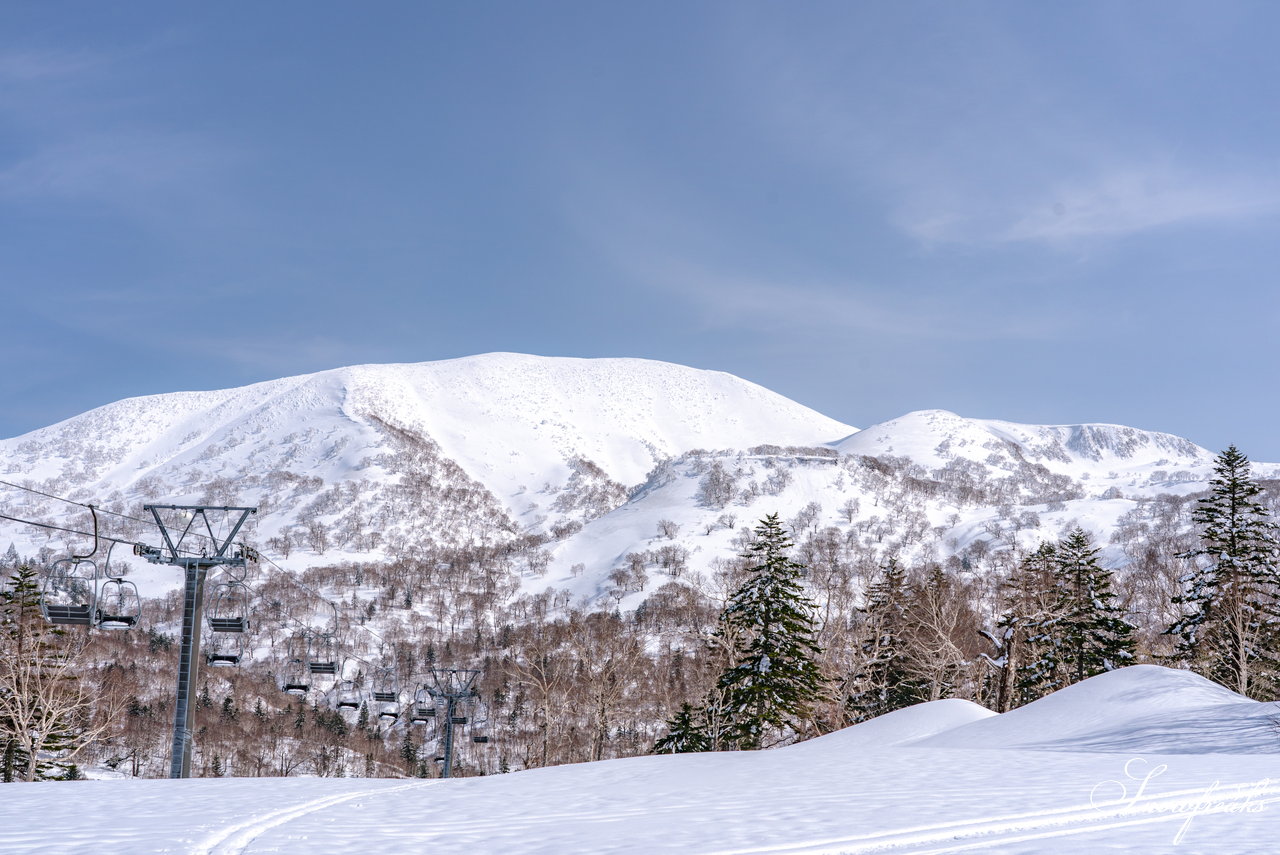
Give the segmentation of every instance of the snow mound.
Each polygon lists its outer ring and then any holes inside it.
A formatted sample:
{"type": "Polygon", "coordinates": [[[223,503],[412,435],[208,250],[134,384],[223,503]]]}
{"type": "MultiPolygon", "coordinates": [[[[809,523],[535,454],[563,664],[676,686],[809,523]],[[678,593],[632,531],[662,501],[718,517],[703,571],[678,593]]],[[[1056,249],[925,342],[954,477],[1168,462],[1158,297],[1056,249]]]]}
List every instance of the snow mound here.
{"type": "Polygon", "coordinates": [[[958,727],[917,741],[916,746],[961,748],[1014,748],[1078,752],[1148,752],[1172,754],[1224,753],[1229,754],[1280,753],[1274,720],[1280,716],[1280,705],[1253,701],[1195,674],[1153,665],[1137,665],[1096,676],[1005,714],[958,727]]]}
{"type": "Polygon", "coordinates": [[[993,712],[973,702],[960,699],[944,699],[918,704],[882,715],[875,718],[805,742],[790,746],[784,750],[797,752],[812,751],[827,752],[844,750],[854,747],[862,748],[897,745],[935,735],[997,715],[993,712]]]}

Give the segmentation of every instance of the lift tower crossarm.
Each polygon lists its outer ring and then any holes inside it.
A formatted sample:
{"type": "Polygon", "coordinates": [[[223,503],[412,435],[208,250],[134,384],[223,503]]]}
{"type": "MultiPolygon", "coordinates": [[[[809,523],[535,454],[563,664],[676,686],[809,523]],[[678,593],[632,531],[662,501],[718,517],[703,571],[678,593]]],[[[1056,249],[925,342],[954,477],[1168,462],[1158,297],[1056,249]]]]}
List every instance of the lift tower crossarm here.
{"type": "Polygon", "coordinates": [[[168,554],[164,554],[160,549],[146,549],[141,553],[149,562],[183,567],[185,571],[183,626],[179,663],[171,762],[170,778],[190,778],[194,709],[191,699],[198,669],[201,616],[203,605],[205,581],[210,568],[219,566],[244,567],[248,560],[246,548],[228,555],[228,550],[249,515],[257,512],[257,507],[236,507],[193,505],[144,505],[144,510],[150,510],[163,537],[168,554]],[[201,555],[182,555],[179,550],[198,518],[202,521],[213,548],[201,550],[201,555]],[[186,511],[191,515],[176,540],[160,514],[162,510],[186,511]],[[237,515],[226,536],[221,538],[215,534],[207,516],[208,511],[237,515]]]}
{"type": "Polygon", "coordinates": [[[144,510],[151,511],[170,554],[168,559],[157,563],[183,564],[187,559],[180,558],[179,551],[185,538],[195,524],[197,517],[203,521],[209,539],[215,547],[212,556],[202,555],[201,558],[212,564],[234,563],[237,559],[224,560],[228,548],[231,544],[250,514],[257,513],[257,507],[236,507],[193,505],[148,505],[143,506],[144,510]],[[160,515],[160,510],[177,510],[190,512],[191,516],[176,543],[160,515]],[[234,522],[230,531],[224,538],[219,539],[214,533],[206,514],[207,510],[225,513],[239,512],[239,517],[234,522]]]}

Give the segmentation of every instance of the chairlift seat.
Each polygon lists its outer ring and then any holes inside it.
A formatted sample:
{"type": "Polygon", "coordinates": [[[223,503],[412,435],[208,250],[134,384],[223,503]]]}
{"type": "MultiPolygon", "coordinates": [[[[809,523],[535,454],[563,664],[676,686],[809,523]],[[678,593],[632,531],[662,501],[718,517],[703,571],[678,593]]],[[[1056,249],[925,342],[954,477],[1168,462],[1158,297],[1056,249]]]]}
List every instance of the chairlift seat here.
{"type": "Polygon", "coordinates": [[[247,631],[248,623],[245,617],[241,616],[235,616],[233,617],[210,617],[209,622],[211,631],[217,632],[234,633],[243,633],[247,631]]]}
{"type": "Polygon", "coordinates": [[[379,691],[372,691],[372,697],[375,702],[382,703],[395,703],[399,700],[397,692],[379,691]]]}
{"type": "Polygon", "coordinates": [[[426,723],[435,719],[437,711],[433,708],[415,708],[410,718],[411,723],[418,724],[426,723]]]}
{"type": "Polygon", "coordinates": [[[467,723],[468,719],[464,716],[455,716],[451,718],[451,723],[457,725],[463,725],[467,723]]]}
{"type": "Polygon", "coordinates": [[[286,694],[295,695],[306,695],[310,689],[310,683],[290,682],[283,685],[282,689],[286,694]]]}
{"type": "Polygon", "coordinates": [[[486,735],[474,735],[472,738],[473,743],[482,744],[487,744],[489,741],[489,737],[486,735]]]}
{"type": "Polygon", "coordinates": [[[358,709],[360,705],[358,701],[349,699],[344,699],[337,702],[337,708],[341,710],[346,709],[358,709]]]}
{"type": "Polygon", "coordinates": [[[90,606],[86,604],[71,604],[67,605],[49,604],[43,605],[46,616],[50,623],[57,625],[77,625],[88,626],[92,624],[92,611],[90,606]]]}
{"type": "Polygon", "coordinates": [[[97,626],[102,629],[107,629],[126,630],[134,628],[138,622],[138,616],[132,614],[120,615],[106,614],[100,612],[97,617],[97,626]]]}
{"type": "Polygon", "coordinates": [[[399,712],[392,709],[384,709],[379,714],[379,719],[387,720],[393,722],[399,719],[399,712]]]}
{"type": "Polygon", "coordinates": [[[336,675],[337,671],[337,663],[332,661],[311,661],[308,666],[310,673],[314,674],[329,675],[336,675]]]}
{"type": "Polygon", "coordinates": [[[213,667],[222,667],[238,665],[241,657],[237,654],[227,653],[209,653],[206,658],[207,664],[213,667]]]}

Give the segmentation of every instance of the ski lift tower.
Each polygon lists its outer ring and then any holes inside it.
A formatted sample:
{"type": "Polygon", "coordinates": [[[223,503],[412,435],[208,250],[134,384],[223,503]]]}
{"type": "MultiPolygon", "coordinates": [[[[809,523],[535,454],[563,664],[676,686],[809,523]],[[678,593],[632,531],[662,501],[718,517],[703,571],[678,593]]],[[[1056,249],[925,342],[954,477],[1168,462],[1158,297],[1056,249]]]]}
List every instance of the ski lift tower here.
{"type": "Polygon", "coordinates": [[[257,512],[257,507],[220,507],[197,505],[144,505],[144,510],[150,510],[164,539],[164,549],[142,546],[136,549],[138,554],[153,563],[183,567],[185,574],[183,624],[178,674],[170,778],[190,778],[194,708],[191,702],[198,664],[205,579],[211,567],[244,568],[252,556],[252,551],[245,547],[232,551],[228,551],[248,516],[257,512]],[[198,550],[183,550],[183,543],[198,521],[203,523],[204,532],[196,535],[207,538],[207,544],[198,550]],[[169,527],[161,517],[161,511],[180,511],[187,516],[180,533],[177,526],[169,527]],[[230,523],[224,535],[216,535],[207,515],[211,511],[224,514],[223,522],[230,523]]]}
{"type": "Polygon", "coordinates": [[[463,704],[463,711],[473,704],[476,697],[475,682],[482,672],[472,669],[432,668],[430,674],[432,683],[423,686],[437,703],[443,703],[445,707],[445,715],[443,739],[445,744],[443,762],[442,777],[450,779],[452,770],[454,725],[467,725],[467,718],[459,713],[459,704],[463,704]]]}

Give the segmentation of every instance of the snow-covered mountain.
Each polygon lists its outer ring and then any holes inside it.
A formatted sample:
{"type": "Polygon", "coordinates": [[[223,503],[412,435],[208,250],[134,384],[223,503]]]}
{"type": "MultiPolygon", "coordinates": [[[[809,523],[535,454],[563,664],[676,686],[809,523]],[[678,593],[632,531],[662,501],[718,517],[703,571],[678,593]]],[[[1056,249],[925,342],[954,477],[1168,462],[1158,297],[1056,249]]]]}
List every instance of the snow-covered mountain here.
{"type": "MultiPolygon", "coordinates": [[[[509,354],[492,354],[433,363],[356,366],[221,391],[172,393],[124,400],[0,443],[0,471],[5,479],[125,512],[146,501],[261,504],[257,531],[260,543],[322,523],[327,543],[309,551],[377,555],[394,544],[488,541],[551,529],[565,519],[590,519],[626,501],[626,487],[641,483],[655,465],[696,448],[743,448],[763,443],[822,444],[838,440],[856,430],[748,382],[727,374],[638,359],[562,359],[509,354]]],[[[63,508],[12,491],[1,497],[8,507],[56,514],[63,508]]]]}
{"type": "MultiPolygon", "coordinates": [[[[1033,426],[965,418],[939,410],[911,413],[860,431],[732,375],[645,360],[548,358],[513,354],[490,354],[441,362],[350,367],[219,391],[175,393],[123,400],[0,444],[0,478],[125,513],[137,513],[143,502],[254,504],[262,509],[250,534],[259,546],[297,566],[345,560],[371,560],[436,546],[521,543],[528,556],[525,590],[553,587],[584,597],[643,595],[645,581],[635,570],[706,570],[734,552],[737,532],[769,513],[780,512],[800,538],[831,529],[847,542],[942,559],[1013,529],[1012,538],[1056,537],[1067,523],[1080,523],[1103,535],[1145,498],[1203,490],[1214,455],[1183,438],[1114,425],[1033,426]]],[[[0,506],[23,518],[60,519],[74,508],[4,487],[0,506]]],[[[28,529],[6,523],[0,535],[26,551],[50,542],[28,529]]],[[[112,532],[140,538],[146,530],[111,517],[112,532]]],[[[1274,476],[1278,467],[1260,464],[1255,473],[1274,476]]]]}

